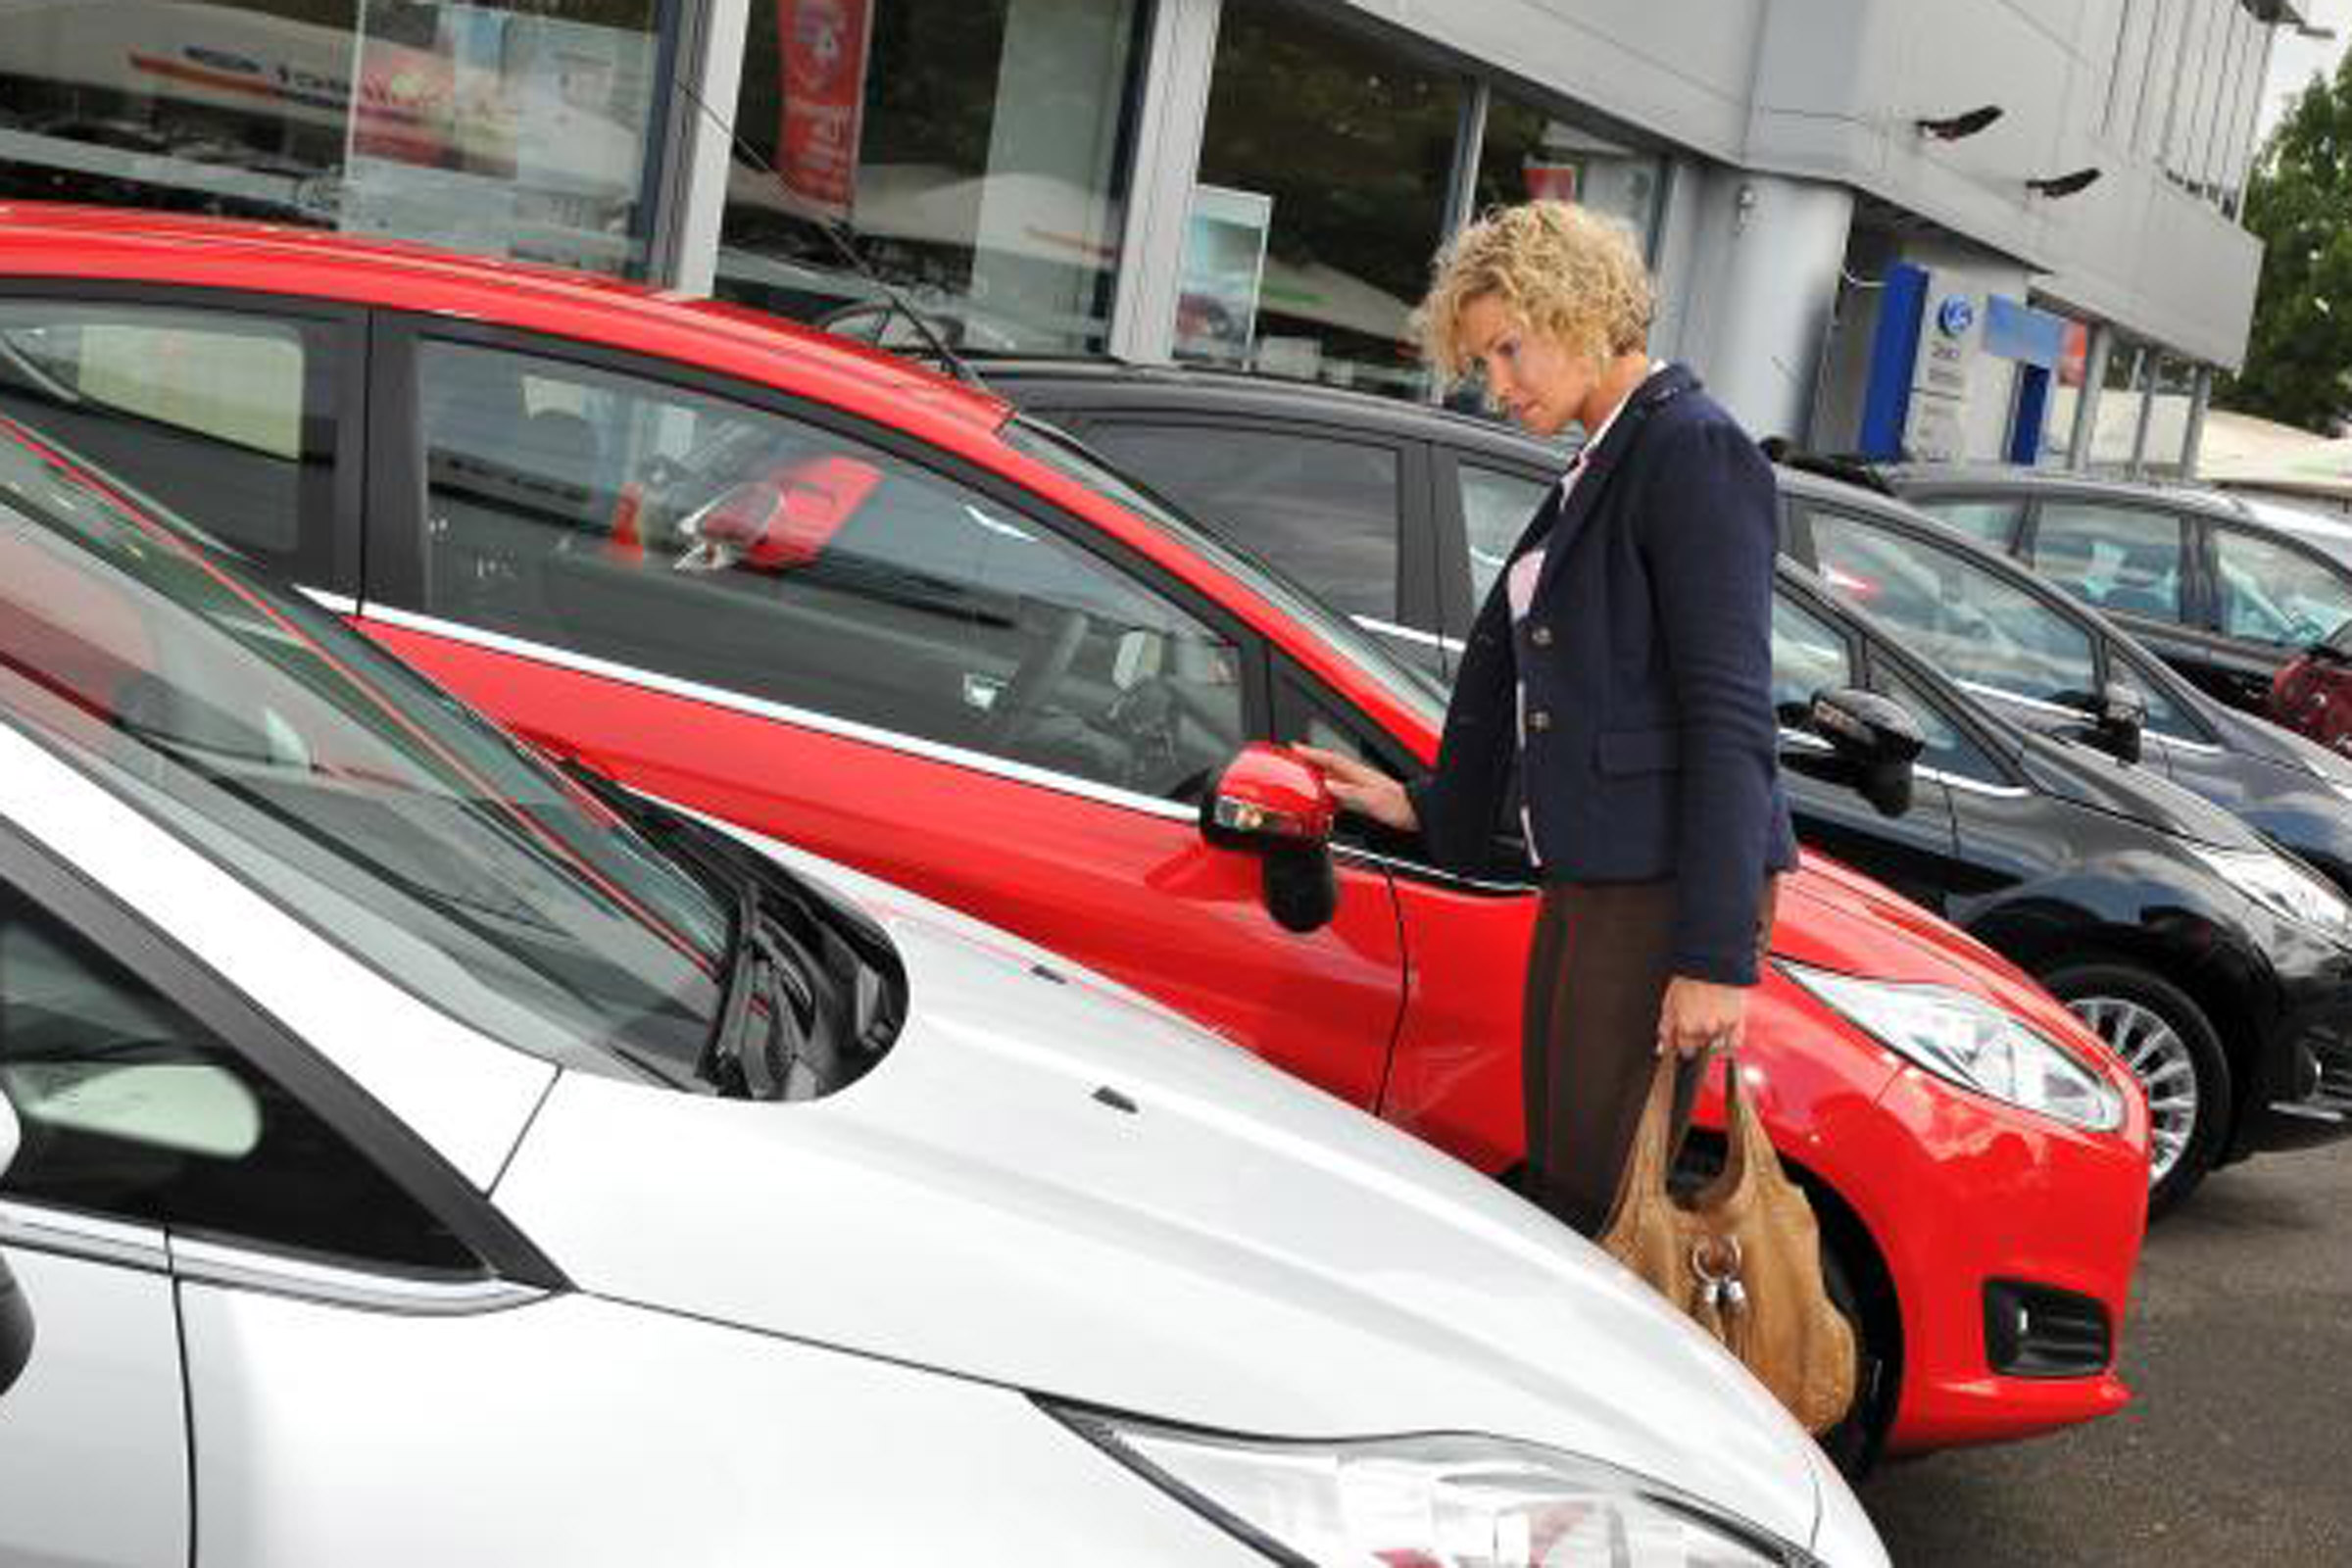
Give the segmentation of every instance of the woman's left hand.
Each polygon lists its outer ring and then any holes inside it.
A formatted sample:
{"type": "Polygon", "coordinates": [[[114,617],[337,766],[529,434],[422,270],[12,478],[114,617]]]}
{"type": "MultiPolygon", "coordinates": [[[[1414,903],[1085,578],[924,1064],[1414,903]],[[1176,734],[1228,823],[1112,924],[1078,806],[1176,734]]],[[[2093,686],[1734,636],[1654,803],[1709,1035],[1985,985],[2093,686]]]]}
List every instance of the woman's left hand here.
{"type": "Polygon", "coordinates": [[[1655,1052],[1662,1056],[1670,1048],[1686,1058],[1695,1057],[1712,1047],[1736,1051],[1742,1042],[1747,988],[1705,981],[1680,975],[1672,978],[1664,994],[1655,1052]]]}

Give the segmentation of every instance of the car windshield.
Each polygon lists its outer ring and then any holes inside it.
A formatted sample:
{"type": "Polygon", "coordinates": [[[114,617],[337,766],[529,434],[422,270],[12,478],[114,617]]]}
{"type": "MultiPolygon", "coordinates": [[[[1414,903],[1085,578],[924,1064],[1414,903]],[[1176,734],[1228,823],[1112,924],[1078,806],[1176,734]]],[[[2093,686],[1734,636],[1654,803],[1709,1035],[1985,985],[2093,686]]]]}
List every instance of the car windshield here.
{"type": "Polygon", "coordinates": [[[1446,691],[1432,674],[1398,660],[1346,617],[1271,564],[1198,523],[1165,499],[1117,471],[1063,432],[1029,416],[1014,416],[1001,432],[1008,445],[1128,511],[1154,523],[1224,571],[1243,582],[1413,708],[1433,728],[1443,721],[1446,691]]]}
{"type": "Polygon", "coordinates": [[[559,1062],[686,1083],[714,1026],[727,969],[730,911],[704,882],[550,766],[303,599],[272,587],[228,553],[112,485],[70,455],[0,419],[0,716],[45,741],[98,781],[377,971],[493,1038],[559,1062]]]}

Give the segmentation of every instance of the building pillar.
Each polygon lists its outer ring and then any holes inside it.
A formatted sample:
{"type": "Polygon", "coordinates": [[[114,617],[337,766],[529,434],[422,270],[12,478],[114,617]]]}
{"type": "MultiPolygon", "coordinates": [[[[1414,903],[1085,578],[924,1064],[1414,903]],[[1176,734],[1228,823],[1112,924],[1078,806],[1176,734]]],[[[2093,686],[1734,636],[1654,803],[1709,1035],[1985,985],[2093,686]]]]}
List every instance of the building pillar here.
{"type": "Polygon", "coordinates": [[[708,295],[713,286],[732,155],[732,139],[748,33],[750,0],[701,0],[681,8],[684,19],[675,42],[674,79],[692,88],[668,93],[668,155],[657,176],[657,224],[648,261],[648,280],[694,295],[708,295]]]}
{"type": "Polygon", "coordinates": [[[2075,412],[2066,466],[2071,470],[2084,470],[2089,466],[2095,442],[2100,403],[2113,343],[2113,329],[2105,322],[2091,324],[2082,387],[2075,412]]]}
{"type": "Polygon", "coordinates": [[[1836,302],[1853,213],[1853,193],[1844,186],[1717,168],[1695,181],[1696,226],[1680,330],[1681,350],[1719,399],[1755,435],[1804,440],[1812,420],[1821,362],[1836,302]]]}
{"type": "Polygon", "coordinates": [[[1157,0],[1138,115],[1137,155],[1129,188],[1112,312],[1110,345],[1113,356],[1137,363],[1171,363],[1188,223],[1213,74],[1221,0],[1157,0]]]}
{"type": "Polygon", "coordinates": [[[2201,366],[2196,369],[2183,445],[2182,478],[2195,479],[2199,468],[2201,443],[2211,392],[2213,371],[2211,366],[2201,366]]]}

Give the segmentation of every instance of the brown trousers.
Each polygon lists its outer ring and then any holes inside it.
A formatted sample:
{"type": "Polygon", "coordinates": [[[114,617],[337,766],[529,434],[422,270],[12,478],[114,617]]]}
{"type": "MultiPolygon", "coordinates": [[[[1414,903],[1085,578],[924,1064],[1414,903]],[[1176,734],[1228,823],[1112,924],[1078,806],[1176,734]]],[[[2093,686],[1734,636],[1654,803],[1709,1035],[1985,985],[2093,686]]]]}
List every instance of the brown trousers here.
{"type": "MultiPolygon", "coordinates": [[[[1546,883],[1529,962],[1523,1021],[1523,1081],[1527,1135],[1527,1197],[1589,1239],[1597,1237],[1606,1224],[1651,1082],[1664,991],[1672,977],[1670,952],[1677,885],[1662,880],[1635,883],[1546,883]]],[[[1680,1063],[1672,1123],[1675,1148],[1686,1130],[1705,1057],[1680,1063]]],[[[1777,886],[1768,876],[1759,916],[1759,956],[1770,938],[1777,886]]]]}

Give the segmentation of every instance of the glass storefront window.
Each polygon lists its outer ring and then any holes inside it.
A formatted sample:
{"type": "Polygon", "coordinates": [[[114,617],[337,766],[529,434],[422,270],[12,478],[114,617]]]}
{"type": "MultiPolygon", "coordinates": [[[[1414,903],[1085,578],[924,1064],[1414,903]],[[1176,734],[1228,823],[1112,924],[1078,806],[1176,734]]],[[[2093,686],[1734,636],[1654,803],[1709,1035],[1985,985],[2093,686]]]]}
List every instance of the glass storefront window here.
{"type": "Polygon", "coordinates": [[[642,275],[649,215],[643,196],[657,97],[659,0],[571,0],[563,6],[432,3],[421,0],[278,0],[194,5],[164,0],[39,1],[11,7],[0,34],[0,195],[220,214],[415,239],[484,253],[642,275]]]}
{"type": "Polygon", "coordinates": [[[2101,395],[2097,404],[2089,463],[2094,467],[2117,469],[2129,466],[2133,458],[2146,390],[2146,363],[2154,352],[2152,347],[2116,333],[2108,355],[2101,395]]]}
{"type": "Polygon", "coordinates": [[[1664,187],[1664,162],[1660,157],[1622,146],[1535,105],[1497,93],[1490,100],[1472,208],[1473,214],[1535,199],[1554,198],[1576,202],[1623,220],[1638,237],[1644,257],[1652,257],[1664,187]]]}
{"type": "Polygon", "coordinates": [[[1407,331],[1410,312],[1427,286],[1431,261],[1444,235],[1468,79],[1410,59],[1373,39],[1273,0],[1227,0],[1221,19],[1177,324],[1177,354],[1285,375],[1411,395],[1427,383],[1407,331]]]}
{"type": "Polygon", "coordinates": [[[819,225],[844,224],[865,260],[938,321],[946,335],[978,352],[1083,353],[1105,349],[1124,209],[1131,115],[1141,62],[1140,0],[753,0],[734,125],[775,172],[736,158],[730,171],[713,291],[721,297],[898,344],[908,336],[819,225]]]}
{"type": "Polygon", "coordinates": [[[2040,460],[2044,466],[2062,467],[2070,466],[2075,438],[2075,428],[2086,376],[2090,329],[2088,322],[2070,318],[2065,322],[2062,354],[2053,373],[2045,418],[2040,460]]]}

